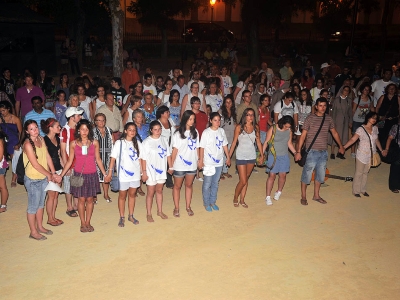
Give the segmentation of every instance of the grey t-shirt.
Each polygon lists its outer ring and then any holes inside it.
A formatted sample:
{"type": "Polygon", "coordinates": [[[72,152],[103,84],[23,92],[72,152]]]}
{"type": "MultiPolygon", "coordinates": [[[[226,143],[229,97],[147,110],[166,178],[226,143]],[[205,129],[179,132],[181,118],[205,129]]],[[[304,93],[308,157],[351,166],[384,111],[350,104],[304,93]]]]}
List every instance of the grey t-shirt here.
{"type": "MultiPolygon", "coordinates": [[[[371,100],[369,97],[367,102],[363,102],[365,101],[361,100],[353,116],[353,121],[361,123],[364,122],[366,114],[368,113],[370,109],[371,100]]],[[[357,104],[359,100],[359,97],[358,97],[354,99],[353,102],[357,104]]]]}

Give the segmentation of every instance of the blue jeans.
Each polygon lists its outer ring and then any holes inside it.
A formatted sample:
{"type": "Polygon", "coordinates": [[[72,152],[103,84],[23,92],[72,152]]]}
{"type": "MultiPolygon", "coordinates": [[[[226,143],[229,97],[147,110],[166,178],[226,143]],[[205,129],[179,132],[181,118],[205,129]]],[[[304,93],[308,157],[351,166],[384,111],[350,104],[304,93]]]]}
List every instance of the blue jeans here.
{"type": "MultiPolygon", "coordinates": [[[[228,166],[226,164],[227,156],[226,158],[225,153],[223,157],[223,162],[222,173],[228,173],[228,166]]],[[[227,147],[228,147],[228,151],[230,150],[231,144],[228,144],[227,147]]]]}
{"type": "Polygon", "coordinates": [[[263,145],[266,139],[267,133],[268,132],[262,131],[260,129],[260,140],[262,145],[263,145]]]}
{"type": "Polygon", "coordinates": [[[24,185],[27,191],[28,195],[28,204],[27,213],[32,214],[36,214],[39,209],[44,208],[44,205],[47,191],[44,191],[48,183],[47,178],[41,179],[43,180],[30,179],[29,177],[25,176],[24,177],[24,185]]]}
{"type": "Polygon", "coordinates": [[[327,150],[313,150],[311,149],[307,156],[306,162],[303,168],[301,179],[301,183],[310,184],[312,176],[313,171],[315,170],[315,180],[320,183],[324,183],[326,169],[326,165],[328,157],[328,153],[327,150]]]}
{"type": "Polygon", "coordinates": [[[204,206],[209,206],[215,204],[215,203],[217,199],[218,186],[223,166],[218,166],[220,167],[215,167],[216,171],[214,175],[210,176],[205,176],[204,174],[203,181],[202,191],[203,197],[203,202],[204,206]]]}

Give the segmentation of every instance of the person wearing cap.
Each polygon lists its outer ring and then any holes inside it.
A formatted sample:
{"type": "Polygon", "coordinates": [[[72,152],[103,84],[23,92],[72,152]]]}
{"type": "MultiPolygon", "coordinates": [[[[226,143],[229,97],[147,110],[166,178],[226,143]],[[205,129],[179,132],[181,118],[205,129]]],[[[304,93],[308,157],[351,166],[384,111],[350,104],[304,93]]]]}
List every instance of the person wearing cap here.
{"type": "Polygon", "coordinates": [[[114,103],[114,97],[112,93],[107,93],[105,101],[105,105],[101,106],[98,110],[97,108],[96,114],[101,113],[103,113],[106,117],[106,123],[105,125],[110,128],[113,132],[113,136],[114,140],[115,140],[119,139],[120,135],[123,131],[124,125],[123,127],[122,117],[118,108],[114,103]]]}
{"type": "Polygon", "coordinates": [[[326,80],[330,78],[329,71],[330,64],[329,66],[329,64],[325,62],[326,63],[321,64],[320,71],[321,69],[321,72],[317,74],[316,74],[315,78],[315,82],[319,81],[317,80],[320,79],[324,79],[325,83],[326,82],[328,81],[326,80]]]}
{"type": "Polygon", "coordinates": [[[40,124],[41,120],[46,120],[49,118],[55,118],[55,116],[53,112],[44,108],[44,104],[43,100],[44,99],[39,96],[33,96],[31,100],[33,110],[27,113],[25,117],[24,122],[28,120],[35,120],[38,125],[40,136],[44,137],[45,133],[42,131],[41,126],[40,124]]]}
{"type": "MultiPolygon", "coordinates": [[[[88,119],[88,117],[86,114],[86,113],[83,108],[79,107],[79,98],[77,94],[71,94],[68,99],[68,107],[72,107],[77,108],[82,110],[83,114],[81,114],[83,119],[88,119]]],[[[66,109],[64,111],[60,116],[59,120],[61,128],[62,127],[64,127],[67,123],[66,109]]]]}
{"type": "MultiPolygon", "coordinates": [[[[61,157],[64,165],[68,160],[70,145],[71,142],[74,141],[75,128],[77,123],[82,119],[85,110],[80,107],[70,106],[65,112],[65,116],[67,120],[67,124],[62,128],[60,135],[60,147],[61,157]]],[[[74,197],[74,201],[72,203],[72,195],[70,192],[70,178],[71,172],[69,170],[63,178],[63,186],[66,198],[67,208],[66,214],[71,217],[76,217],[79,215],[77,213],[78,199],[74,197]]],[[[73,170],[74,165],[70,166],[70,170],[73,170]]],[[[69,99],[77,95],[72,94],[69,99]]]]}

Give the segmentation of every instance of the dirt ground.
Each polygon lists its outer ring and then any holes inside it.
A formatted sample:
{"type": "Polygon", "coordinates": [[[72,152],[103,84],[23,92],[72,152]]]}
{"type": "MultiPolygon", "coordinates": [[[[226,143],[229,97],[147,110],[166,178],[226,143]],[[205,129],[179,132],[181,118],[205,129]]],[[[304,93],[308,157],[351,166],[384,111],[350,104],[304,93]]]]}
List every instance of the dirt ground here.
{"type": "MultiPolygon", "coordinates": [[[[164,190],[164,212],[170,217],[166,221],[156,216],[156,206],[152,207],[155,223],[147,223],[144,196],[137,199],[135,216],[141,223],[136,226],[128,222],[124,228],[118,228],[117,194],[112,193],[113,203],[107,203],[101,196],[94,212],[92,224],[96,229],[93,233],[79,233],[79,218],[70,218],[65,214],[66,204],[62,195],[56,215],[66,223],[58,227],[46,226],[55,232],[41,243],[28,238],[29,231],[26,219],[27,196],[22,186],[11,189],[7,212],[0,215],[1,229],[0,244],[2,252],[0,290],[0,299],[353,299],[400,299],[400,233],[400,196],[389,192],[387,185],[389,166],[384,164],[370,171],[368,182],[369,197],[355,198],[351,193],[351,182],[329,179],[320,194],[329,202],[325,205],[312,201],[312,185],[308,192],[309,206],[300,206],[300,167],[293,164],[280,200],[267,207],[264,200],[266,175],[261,169],[252,175],[246,200],[249,209],[232,206],[233,192],[238,176],[220,182],[218,205],[221,211],[209,213],[202,207],[201,182],[195,181],[192,206],[195,215],[190,218],[182,208],[180,218],[173,218],[171,190],[164,190]]],[[[330,160],[328,166],[332,175],[353,176],[354,163],[348,152],[346,160],[330,160]]],[[[6,180],[10,182],[10,171],[6,180]]]]}

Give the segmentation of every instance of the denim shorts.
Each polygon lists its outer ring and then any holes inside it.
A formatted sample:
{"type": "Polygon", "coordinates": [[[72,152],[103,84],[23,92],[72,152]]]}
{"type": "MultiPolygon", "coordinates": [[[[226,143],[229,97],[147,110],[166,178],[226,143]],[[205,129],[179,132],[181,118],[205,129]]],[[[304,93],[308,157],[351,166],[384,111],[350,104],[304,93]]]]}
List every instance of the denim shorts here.
{"type": "Polygon", "coordinates": [[[236,166],[243,165],[252,164],[253,166],[256,162],[256,159],[246,160],[240,160],[236,159],[236,166]]]}
{"type": "Polygon", "coordinates": [[[313,171],[315,170],[315,180],[320,183],[324,183],[326,169],[326,165],[328,157],[328,153],[327,150],[313,150],[311,149],[307,156],[306,162],[303,168],[301,179],[301,183],[310,184],[312,176],[313,171]]]}
{"type": "Polygon", "coordinates": [[[0,175],[5,175],[7,170],[7,168],[0,168],[0,175]]]}
{"type": "Polygon", "coordinates": [[[30,214],[36,214],[38,210],[44,207],[45,200],[46,196],[46,191],[44,191],[48,183],[47,178],[42,179],[40,180],[32,179],[28,178],[30,177],[24,176],[24,184],[27,191],[28,197],[28,204],[27,213],[30,214]]]}
{"type": "Polygon", "coordinates": [[[184,175],[191,175],[195,176],[197,174],[197,170],[185,171],[178,171],[174,170],[173,175],[175,177],[181,178],[186,176],[184,175]]]}

